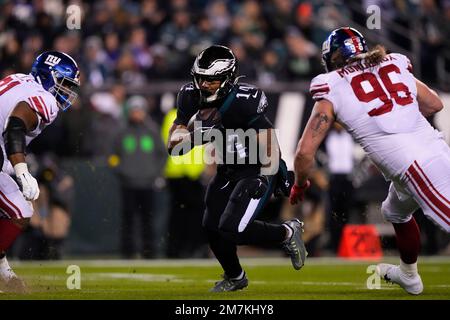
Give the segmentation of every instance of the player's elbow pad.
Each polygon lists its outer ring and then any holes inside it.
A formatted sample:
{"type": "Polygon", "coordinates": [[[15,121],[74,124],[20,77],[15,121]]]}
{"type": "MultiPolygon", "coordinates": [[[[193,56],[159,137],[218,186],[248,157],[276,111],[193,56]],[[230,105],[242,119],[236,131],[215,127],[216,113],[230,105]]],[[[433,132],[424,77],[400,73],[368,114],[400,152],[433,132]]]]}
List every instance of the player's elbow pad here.
{"type": "Polygon", "coordinates": [[[7,126],[3,134],[4,139],[5,143],[5,151],[8,156],[17,153],[25,153],[26,142],[25,138],[26,132],[26,126],[23,120],[17,117],[11,116],[9,119],[7,126]]]}

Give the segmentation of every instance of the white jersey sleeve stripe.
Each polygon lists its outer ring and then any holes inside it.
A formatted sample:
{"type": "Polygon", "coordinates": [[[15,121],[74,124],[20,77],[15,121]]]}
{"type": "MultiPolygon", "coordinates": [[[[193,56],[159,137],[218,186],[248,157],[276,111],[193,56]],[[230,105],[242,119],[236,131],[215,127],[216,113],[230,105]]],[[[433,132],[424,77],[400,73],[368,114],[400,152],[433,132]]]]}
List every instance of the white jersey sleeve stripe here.
{"type": "Polygon", "coordinates": [[[311,89],[311,94],[314,95],[317,93],[322,93],[320,92],[327,93],[330,91],[329,87],[321,87],[323,88],[319,88],[311,89]]]}
{"type": "Polygon", "coordinates": [[[42,97],[43,96],[38,96],[38,98],[41,102],[46,115],[46,118],[49,119],[50,119],[49,112],[49,111],[42,97]]]}
{"type": "Polygon", "coordinates": [[[49,119],[47,114],[41,103],[38,98],[39,97],[34,96],[31,98],[34,103],[35,107],[35,109],[36,107],[39,114],[43,119],[45,122],[49,122],[49,119]]]}
{"type": "Polygon", "coordinates": [[[328,84],[326,83],[322,83],[324,84],[311,85],[311,89],[314,89],[322,87],[328,87],[328,84]]]}
{"type": "Polygon", "coordinates": [[[324,87],[316,88],[311,88],[310,94],[311,93],[313,99],[315,100],[319,100],[326,97],[325,96],[330,92],[330,90],[328,86],[324,87]]]}
{"type": "Polygon", "coordinates": [[[40,110],[36,104],[34,99],[33,98],[35,97],[30,97],[32,98],[28,98],[28,99],[30,103],[30,105],[36,112],[37,113],[43,118],[42,110],[40,110]]]}
{"type": "Polygon", "coordinates": [[[33,108],[36,112],[40,112],[39,111],[34,104],[34,102],[30,99],[32,98],[28,98],[28,102],[31,108],[33,108]]]}

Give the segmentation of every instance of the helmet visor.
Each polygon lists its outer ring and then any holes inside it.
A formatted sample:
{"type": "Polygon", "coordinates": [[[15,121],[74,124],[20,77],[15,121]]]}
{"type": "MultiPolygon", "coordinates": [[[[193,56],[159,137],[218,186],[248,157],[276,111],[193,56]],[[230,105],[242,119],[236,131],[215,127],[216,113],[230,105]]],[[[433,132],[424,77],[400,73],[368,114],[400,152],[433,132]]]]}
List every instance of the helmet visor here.
{"type": "Polygon", "coordinates": [[[79,83],[73,79],[67,77],[56,71],[52,72],[55,84],[53,88],[52,87],[52,91],[57,101],[59,109],[65,110],[71,106],[74,103],[78,96],[79,83]]]}

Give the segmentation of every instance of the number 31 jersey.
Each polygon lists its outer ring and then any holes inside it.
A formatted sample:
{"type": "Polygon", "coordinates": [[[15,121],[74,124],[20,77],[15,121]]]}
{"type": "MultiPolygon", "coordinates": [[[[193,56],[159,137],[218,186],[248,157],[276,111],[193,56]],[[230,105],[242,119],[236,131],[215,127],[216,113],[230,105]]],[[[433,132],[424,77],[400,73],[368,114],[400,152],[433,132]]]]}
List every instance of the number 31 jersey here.
{"type": "Polygon", "coordinates": [[[441,136],[420,113],[417,98],[417,89],[415,79],[411,71],[411,65],[408,58],[404,55],[392,53],[386,56],[381,63],[376,65],[358,64],[353,64],[326,74],[320,74],[311,81],[310,91],[314,100],[326,99],[332,103],[336,118],[352,135],[355,140],[360,144],[383,173],[387,179],[402,177],[407,168],[416,160],[424,160],[432,156],[436,151],[434,144],[438,142],[441,136]]]}

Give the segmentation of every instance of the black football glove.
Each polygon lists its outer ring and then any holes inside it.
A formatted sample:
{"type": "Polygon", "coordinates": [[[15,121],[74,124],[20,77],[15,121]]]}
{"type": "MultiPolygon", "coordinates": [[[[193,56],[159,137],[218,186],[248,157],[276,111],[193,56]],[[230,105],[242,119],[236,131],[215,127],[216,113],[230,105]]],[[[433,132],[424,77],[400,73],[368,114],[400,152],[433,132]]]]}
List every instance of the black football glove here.
{"type": "Polygon", "coordinates": [[[275,197],[289,197],[291,190],[291,189],[294,184],[295,180],[295,175],[293,171],[289,171],[285,162],[283,159],[280,159],[280,163],[278,172],[275,179],[276,179],[276,183],[275,187],[274,192],[275,197]]]}

